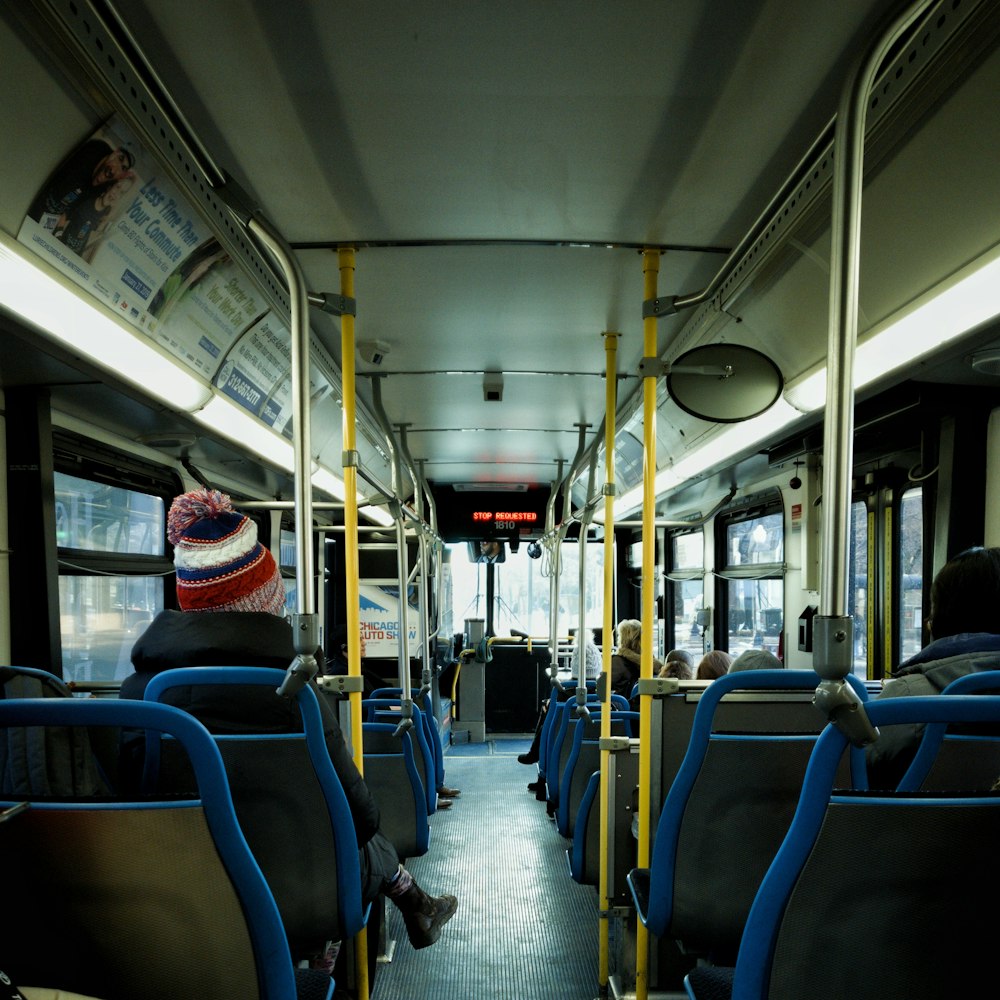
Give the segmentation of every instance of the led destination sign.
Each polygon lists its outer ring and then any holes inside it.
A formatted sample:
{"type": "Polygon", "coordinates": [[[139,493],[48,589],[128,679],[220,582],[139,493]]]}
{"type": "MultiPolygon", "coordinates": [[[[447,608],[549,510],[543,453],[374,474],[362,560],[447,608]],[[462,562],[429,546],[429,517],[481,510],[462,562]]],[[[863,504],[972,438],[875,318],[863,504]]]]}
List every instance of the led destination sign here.
{"type": "Polygon", "coordinates": [[[508,531],[517,529],[523,524],[531,524],[537,522],[538,518],[537,512],[531,511],[473,511],[472,518],[474,523],[483,524],[492,523],[493,528],[497,531],[508,531]]]}
{"type": "MultiPolygon", "coordinates": [[[[530,488],[519,492],[498,490],[460,491],[439,487],[435,492],[439,530],[444,541],[484,541],[517,537],[530,538],[540,534],[546,521],[550,490],[543,488],[530,488]]],[[[560,504],[557,500],[553,514],[558,522],[560,504]]]]}

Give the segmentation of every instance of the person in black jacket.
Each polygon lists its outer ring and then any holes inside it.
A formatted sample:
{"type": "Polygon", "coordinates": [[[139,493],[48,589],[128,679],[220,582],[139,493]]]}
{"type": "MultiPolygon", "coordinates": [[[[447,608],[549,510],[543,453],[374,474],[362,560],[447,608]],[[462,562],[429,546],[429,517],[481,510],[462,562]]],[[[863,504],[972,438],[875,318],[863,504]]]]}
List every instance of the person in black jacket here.
{"type": "MultiPolygon", "coordinates": [[[[119,697],[141,699],[151,677],[166,669],[188,666],[260,666],[286,669],[296,656],[289,622],[283,618],[286,592],[272,554],[258,542],[255,522],[233,510],[229,497],[215,490],[201,489],[175,498],[168,515],[168,537],[173,546],[179,611],[166,610],[158,614],[132,648],[131,660],[136,672],[124,680],[119,697]]],[[[420,888],[400,862],[394,847],[379,829],[379,810],[348,750],[335,714],[321,696],[319,700],[328,751],[348,800],[359,845],[364,901],[370,902],[383,892],[401,910],[411,944],[418,949],[432,944],[458,907],[453,895],[432,897],[420,888]]],[[[293,702],[264,687],[250,686],[244,688],[201,686],[168,690],[164,700],[191,713],[214,733],[297,731],[302,728],[293,702]]]]}

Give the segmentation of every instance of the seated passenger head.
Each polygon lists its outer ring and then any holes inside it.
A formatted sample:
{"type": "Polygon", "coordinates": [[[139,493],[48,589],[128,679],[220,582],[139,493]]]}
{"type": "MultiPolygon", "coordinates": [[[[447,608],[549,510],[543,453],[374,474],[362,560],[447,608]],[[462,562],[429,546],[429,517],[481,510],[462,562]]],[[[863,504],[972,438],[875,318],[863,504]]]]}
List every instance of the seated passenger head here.
{"type": "Polygon", "coordinates": [[[696,674],[696,679],[703,680],[713,680],[725,674],[733,660],[730,654],[721,650],[710,650],[700,661],[696,674]]]}
{"type": "Polygon", "coordinates": [[[617,641],[617,647],[639,652],[641,639],[641,622],[633,619],[619,621],[616,631],[617,641]]]}
{"type": "Polygon", "coordinates": [[[950,559],[934,579],[931,590],[930,615],[928,626],[932,640],[965,633],[1000,633],[1000,548],[973,547],[950,559]]]}
{"type": "Polygon", "coordinates": [[[692,655],[686,649],[673,649],[668,653],[663,667],[660,671],[658,676],[683,680],[691,680],[694,675],[694,667],[692,655]]]}
{"type": "Polygon", "coordinates": [[[272,554],[258,542],[256,524],[249,518],[234,511],[229,497],[219,491],[203,488],[179,496],[173,501],[168,514],[168,538],[173,546],[178,604],[183,611],[256,611],[284,616],[285,589],[272,554]]]}
{"type": "Polygon", "coordinates": [[[773,669],[783,669],[785,664],[774,655],[765,649],[747,649],[734,659],[728,669],[728,673],[750,670],[773,669]]]}

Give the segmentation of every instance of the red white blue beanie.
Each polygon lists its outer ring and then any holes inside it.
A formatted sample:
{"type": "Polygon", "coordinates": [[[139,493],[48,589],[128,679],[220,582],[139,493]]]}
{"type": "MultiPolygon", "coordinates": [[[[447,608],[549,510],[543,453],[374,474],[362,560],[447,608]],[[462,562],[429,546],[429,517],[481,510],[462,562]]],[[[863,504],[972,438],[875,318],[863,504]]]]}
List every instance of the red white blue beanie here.
{"type": "Polygon", "coordinates": [[[183,611],[259,611],[281,616],[285,605],[285,591],[278,568],[271,553],[258,542],[256,524],[249,518],[234,511],[229,497],[217,490],[200,489],[175,497],[168,514],[168,538],[174,547],[174,559],[178,603],[183,611]]]}

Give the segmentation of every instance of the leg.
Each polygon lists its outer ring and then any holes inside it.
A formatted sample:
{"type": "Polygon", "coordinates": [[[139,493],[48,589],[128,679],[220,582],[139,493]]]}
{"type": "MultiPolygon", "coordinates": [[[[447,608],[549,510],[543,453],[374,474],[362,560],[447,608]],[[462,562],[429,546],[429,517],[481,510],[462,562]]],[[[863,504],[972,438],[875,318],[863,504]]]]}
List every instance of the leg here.
{"type": "Polygon", "coordinates": [[[427,947],[436,941],[444,925],[457,911],[457,898],[451,895],[431,897],[419,887],[409,872],[402,865],[392,844],[379,832],[361,848],[362,895],[366,902],[373,900],[382,891],[402,913],[410,942],[415,949],[427,947]]]}
{"type": "Polygon", "coordinates": [[[526,753],[518,755],[518,761],[523,764],[533,764],[539,761],[540,740],[546,712],[548,708],[548,700],[543,705],[542,709],[539,713],[534,734],[532,743],[529,749],[526,753]]]}

